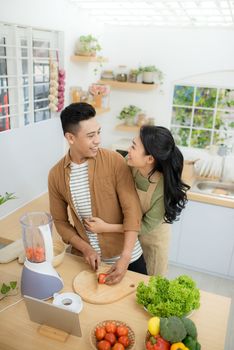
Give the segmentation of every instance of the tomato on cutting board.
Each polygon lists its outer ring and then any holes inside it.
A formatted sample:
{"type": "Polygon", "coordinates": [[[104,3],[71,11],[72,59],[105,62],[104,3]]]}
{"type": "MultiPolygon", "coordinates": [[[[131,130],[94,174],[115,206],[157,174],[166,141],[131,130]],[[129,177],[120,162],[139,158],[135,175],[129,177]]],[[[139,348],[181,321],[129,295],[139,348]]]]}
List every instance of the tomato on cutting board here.
{"type": "Polygon", "coordinates": [[[101,284],[105,284],[106,281],[106,277],[109,275],[105,273],[100,273],[98,276],[98,283],[101,284]]]}

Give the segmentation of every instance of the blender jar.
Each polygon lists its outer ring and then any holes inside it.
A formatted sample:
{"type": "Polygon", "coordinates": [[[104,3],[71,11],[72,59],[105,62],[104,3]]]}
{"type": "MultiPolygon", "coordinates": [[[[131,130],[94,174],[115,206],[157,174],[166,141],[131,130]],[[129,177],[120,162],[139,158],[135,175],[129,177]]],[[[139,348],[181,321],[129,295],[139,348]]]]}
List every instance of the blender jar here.
{"type": "Polygon", "coordinates": [[[51,237],[53,220],[50,214],[43,212],[29,212],[24,215],[20,220],[22,227],[23,245],[24,243],[25,253],[27,260],[33,263],[39,263],[43,262],[47,260],[51,260],[53,256],[53,252],[52,235],[51,237]]]}

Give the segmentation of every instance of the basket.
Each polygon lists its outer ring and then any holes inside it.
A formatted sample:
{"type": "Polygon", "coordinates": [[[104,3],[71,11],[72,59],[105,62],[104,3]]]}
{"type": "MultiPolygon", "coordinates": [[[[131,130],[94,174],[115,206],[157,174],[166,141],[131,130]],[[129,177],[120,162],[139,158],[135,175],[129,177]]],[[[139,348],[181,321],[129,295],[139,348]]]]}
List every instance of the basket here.
{"type": "Polygon", "coordinates": [[[104,320],[106,321],[99,322],[92,330],[90,336],[90,340],[92,347],[92,349],[97,350],[97,343],[98,341],[96,340],[95,333],[96,329],[100,327],[105,327],[105,326],[108,322],[112,322],[113,323],[117,326],[126,326],[128,329],[128,336],[130,341],[130,345],[124,349],[127,350],[131,350],[135,348],[136,341],[135,338],[135,334],[131,327],[126,324],[125,322],[114,320],[104,320]]]}

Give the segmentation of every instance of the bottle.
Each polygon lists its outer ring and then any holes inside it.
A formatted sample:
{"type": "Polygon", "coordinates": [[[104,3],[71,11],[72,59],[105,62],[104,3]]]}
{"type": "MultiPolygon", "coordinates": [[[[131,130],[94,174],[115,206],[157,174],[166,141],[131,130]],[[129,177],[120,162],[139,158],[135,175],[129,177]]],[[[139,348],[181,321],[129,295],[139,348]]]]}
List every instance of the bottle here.
{"type": "Polygon", "coordinates": [[[80,90],[82,90],[78,87],[72,87],[71,90],[71,99],[72,103],[76,103],[80,102],[81,98],[80,90]]]}

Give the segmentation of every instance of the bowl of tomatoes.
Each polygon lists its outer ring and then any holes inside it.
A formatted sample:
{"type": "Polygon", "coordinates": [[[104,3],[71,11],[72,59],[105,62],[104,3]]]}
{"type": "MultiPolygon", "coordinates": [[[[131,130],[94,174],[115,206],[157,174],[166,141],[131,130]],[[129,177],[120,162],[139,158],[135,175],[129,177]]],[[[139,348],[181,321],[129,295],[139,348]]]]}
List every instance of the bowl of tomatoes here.
{"type": "Polygon", "coordinates": [[[135,345],[135,335],[131,327],[124,322],[115,320],[104,320],[106,321],[99,322],[93,329],[91,333],[91,340],[92,348],[96,350],[129,350],[134,349],[135,345]]]}

